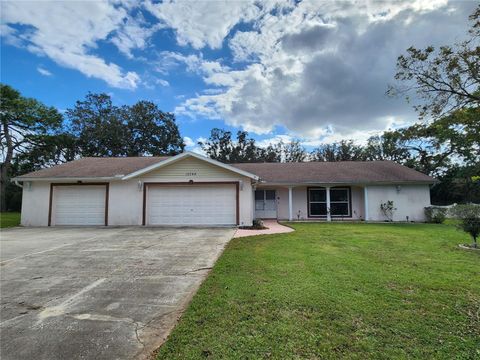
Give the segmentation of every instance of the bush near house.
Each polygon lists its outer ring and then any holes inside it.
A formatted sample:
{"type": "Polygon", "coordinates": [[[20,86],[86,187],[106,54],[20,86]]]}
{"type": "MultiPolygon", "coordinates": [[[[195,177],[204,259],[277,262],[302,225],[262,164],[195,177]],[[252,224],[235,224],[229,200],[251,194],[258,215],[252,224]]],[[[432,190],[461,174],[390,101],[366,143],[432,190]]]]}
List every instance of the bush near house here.
{"type": "Polygon", "coordinates": [[[447,210],[447,208],[434,206],[427,206],[429,207],[425,207],[425,214],[427,221],[427,222],[432,223],[440,224],[444,222],[446,218],[447,210]]]}
{"type": "Polygon", "coordinates": [[[452,214],[460,221],[457,227],[466,232],[472,237],[473,241],[472,248],[478,248],[477,239],[480,234],[480,206],[472,204],[466,204],[464,205],[457,205],[451,209],[452,214]]]}

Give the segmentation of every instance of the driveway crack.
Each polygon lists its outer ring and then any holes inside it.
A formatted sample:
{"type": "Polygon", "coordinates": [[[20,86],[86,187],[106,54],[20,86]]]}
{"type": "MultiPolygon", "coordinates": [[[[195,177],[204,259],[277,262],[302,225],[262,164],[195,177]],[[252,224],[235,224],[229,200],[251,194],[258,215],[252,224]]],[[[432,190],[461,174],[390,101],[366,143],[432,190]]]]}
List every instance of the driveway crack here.
{"type": "Polygon", "coordinates": [[[200,268],[196,268],[198,269],[191,270],[182,274],[183,275],[188,275],[188,274],[204,270],[210,270],[214,267],[202,267],[200,268]]]}
{"type": "Polygon", "coordinates": [[[137,341],[141,344],[143,348],[145,348],[145,344],[141,339],[139,332],[139,330],[143,330],[146,326],[146,324],[141,327],[141,329],[139,328],[140,326],[138,322],[134,321],[133,322],[134,326],[135,324],[135,333],[137,341]]]}

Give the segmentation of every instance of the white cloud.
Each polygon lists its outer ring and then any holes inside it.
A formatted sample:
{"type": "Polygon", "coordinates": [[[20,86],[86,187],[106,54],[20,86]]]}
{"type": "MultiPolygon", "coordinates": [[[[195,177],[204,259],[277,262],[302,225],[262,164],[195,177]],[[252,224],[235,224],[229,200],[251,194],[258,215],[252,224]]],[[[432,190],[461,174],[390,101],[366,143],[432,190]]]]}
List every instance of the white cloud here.
{"type": "MultiPolygon", "coordinates": [[[[122,70],[118,65],[107,61],[93,53],[97,46],[98,41],[107,39],[110,34],[121,27],[123,23],[129,17],[126,8],[112,2],[41,2],[37,1],[29,2],[18,1],[20,2],[7,1],[2,3],[2,22],[9,25],[8,37],[11,41],[15,41],[17,46],[21,46],[38,55],[47,56],[60,65],[66,67],[78,70],[87,76],[104,80],[111,86],[120,88],[135,89],[141,80],[135,72],[122,70]],[[16,25],[29,26],[28,30],[20,32],[10,30],[16,25]]],[[[126,51],[125,40],[117,41],[123,44],[123,50],[126,51]]]]}
{"type": "Polygon", "coordinates": [[[176,33],[177,42],[181,45],[190,45],[195,48],[198,49],[208,46],[212,48],[221,48],[224,39],[235,25],[240,22],[248,22],[257,18],[259,14],[260,9],[254,0],[234,1],[166,1],[157,4],[149,0],[144,6],[163,23],[174,29],[176,33]]]}
{"type": "Polygon", "coordinates": [[[293,137],[289,135],[283,134],[285,135],[276,135],[273,137],[260,140],[255,143],[260,147],[266,148],[267,147],[271,145],[275,145],[281,142],[285,143],[290,143],[293,139],[293,137]]]}
{"type": "Polygon", "coordinates": [[[156,79],[156,84],[157,84],[164,87],[168,87],[170,85],[168,81],[164,79],[156,79]]]}
{"type": "Polygon", "coordinates": [[[189,137],[185,136],[184,138],[183,136],[183,140],[187,148],[190,148],[196,145],[196,143],[189,137]]]}
{"type": "Polygon", "coordinates": [[[205,66],[206,60],[199,56],[194,56],[194,68],[202,77],[209,90],[184,101],[175,111],[185,115],[225,120],[227,124],[260,134],[270,133],[276,125],[282,125],[311,145],[320,139],[328,141],[346,137],[364,141],[369,135],[385,129],[391,125],[388,119],[394,118],[397,123],[407,124],[417,119],[410,106],[402,99],[391,99],[384,96],[387,86],[394,78],[396,58],[412,44],[419,47],[453,42],[465,33],[467,17],[475,5],[466,3],[454,3],[445,7],[446,0],[433,1],[369,2],[364,3],[336,2],[301,2],[292,9],[270,13],[260,13],[251,31],[238,31],[229,37],[228,44],[239,66],[226,66],[218,62],[209,69],[205,66]]]}
{"type": "Polygon", "coordinates": [[[40,66],[39,67],[38,65],[37,70],[41,75],[46,76],[52,76],[53,74],[48,70],[40,66]]]}
{"type": "Polygon", "coordinates": [[[124,54],[131,59],[133,58],[132,50],[137,49],[141,50],[145,49],[148,43],[148,39],[158,30],[164,27],[162,24],[156,24],[151,26],[147,24],[146,20],[141,15],[137,15],[137,17],[126,17],[126,21],[122,24],[121,28],[117,31],[111,40],[114,45],[124,54]]]}

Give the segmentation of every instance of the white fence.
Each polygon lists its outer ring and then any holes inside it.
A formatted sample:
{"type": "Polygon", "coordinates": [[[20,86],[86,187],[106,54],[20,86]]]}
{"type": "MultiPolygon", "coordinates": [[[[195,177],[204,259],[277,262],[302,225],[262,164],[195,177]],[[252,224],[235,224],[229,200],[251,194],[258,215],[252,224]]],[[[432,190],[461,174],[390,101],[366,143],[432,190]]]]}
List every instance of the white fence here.
{"type": "MultiPolygon", "coordinates": [[[[453,204],[444,206],[436,205],[432,205],[428,207],[430,208],[445,209],[447,210],[445,215],[446,215],[447,218],[453,218],[452,214],[451,213],[450,209],[459,204],[455,203],[453,204]]],[[[468,204],[471,205],[480,206],[480,204],[470,203],[468,204]]]]}

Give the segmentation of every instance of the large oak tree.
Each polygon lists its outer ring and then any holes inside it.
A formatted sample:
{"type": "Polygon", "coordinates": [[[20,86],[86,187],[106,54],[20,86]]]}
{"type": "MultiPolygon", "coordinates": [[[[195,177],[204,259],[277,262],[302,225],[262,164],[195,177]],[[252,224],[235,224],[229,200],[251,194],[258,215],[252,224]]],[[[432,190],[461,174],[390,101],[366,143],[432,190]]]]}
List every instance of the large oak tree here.
{"type": "Polygon", "coordinates": [[[1,175],[0,182],[1,203],[0,207],[2,212],[8,210],[6,202],[6,192],[11,174],[13,160],[15,156],[27,154],[34,148],[39,148],[50,141],[61,128],[62,122],[62,115],[53,107],[49,107],[34,99],[23,97],[18,91],[7,85],[0,84],[0,119],[1,125],[0,140],[2,156],[2,161],[0,164],[0,171],[1,175]]]}

